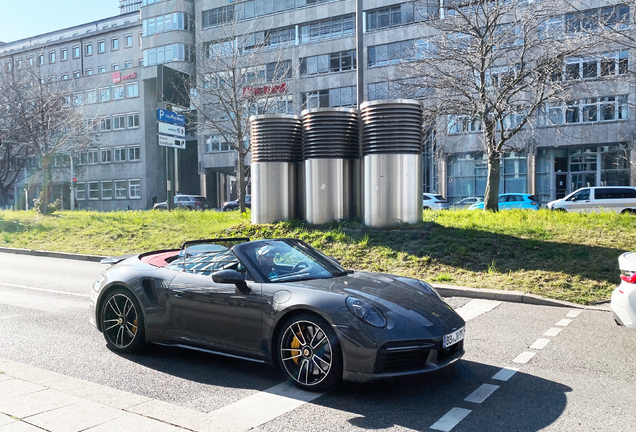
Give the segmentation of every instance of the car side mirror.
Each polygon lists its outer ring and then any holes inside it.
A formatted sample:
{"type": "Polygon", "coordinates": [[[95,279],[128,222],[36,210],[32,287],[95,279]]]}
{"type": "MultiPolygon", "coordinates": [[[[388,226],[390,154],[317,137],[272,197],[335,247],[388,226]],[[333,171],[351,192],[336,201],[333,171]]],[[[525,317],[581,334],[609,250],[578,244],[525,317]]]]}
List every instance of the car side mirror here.
{"type": "Polygon", "coordinates": [[[240,273],[235,270],[228,269],[219,271],[212,274],[212,278],[215,283],[226,284],[234,284],[241,289],[246,289],[247,285],[245,281],[245,275],[240,273]]]}

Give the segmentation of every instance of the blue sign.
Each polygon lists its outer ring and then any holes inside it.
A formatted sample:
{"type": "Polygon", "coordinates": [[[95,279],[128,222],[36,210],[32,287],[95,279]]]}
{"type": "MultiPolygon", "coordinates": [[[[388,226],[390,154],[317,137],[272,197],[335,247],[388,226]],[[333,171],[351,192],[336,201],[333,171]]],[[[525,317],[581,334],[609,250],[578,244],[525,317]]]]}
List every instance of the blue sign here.
{"type": "Polygon", "coordinates": [[[175,113],[176,112],[161,109],[157,109],[157,120],[178,125],[185,126],[185,116],[175,113]]]}

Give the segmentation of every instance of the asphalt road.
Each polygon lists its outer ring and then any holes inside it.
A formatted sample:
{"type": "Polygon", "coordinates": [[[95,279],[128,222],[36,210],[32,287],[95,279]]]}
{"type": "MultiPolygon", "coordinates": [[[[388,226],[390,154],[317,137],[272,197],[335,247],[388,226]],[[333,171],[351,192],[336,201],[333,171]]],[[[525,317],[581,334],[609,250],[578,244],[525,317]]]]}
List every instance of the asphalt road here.
{"type": "MultiPolygon", "coordinates": [[[[414,378],[389,380],[361,385],[347,384],[255,427],[257,431],[292,431],[429,430],[485,431],[636,431],[636,360],[636,332],[615,325],[609,312],[583,310],[577,315],[572,309],[509,303],[501,303],[469,320],[465,342],[466,354],[462,360],[441,373],[414,378]],[[504,368],[517,368],[517,372],[506,380],[493,379],[504,368]]],[[[106,349],[103,337],[88,322],[88,296],[91,284],[105,267],[97,263],[0,253],[0,357],[38,367],[206,413],[241,404],[247,397],[260,395],[284,381],[283,375],[274,369],[259,364],[180,349],[154,346],[141,355],[119,356],[106,349]]],[[[469,299],[451,298],[448,302],[455,307],[474,305],[469,299]]]]}

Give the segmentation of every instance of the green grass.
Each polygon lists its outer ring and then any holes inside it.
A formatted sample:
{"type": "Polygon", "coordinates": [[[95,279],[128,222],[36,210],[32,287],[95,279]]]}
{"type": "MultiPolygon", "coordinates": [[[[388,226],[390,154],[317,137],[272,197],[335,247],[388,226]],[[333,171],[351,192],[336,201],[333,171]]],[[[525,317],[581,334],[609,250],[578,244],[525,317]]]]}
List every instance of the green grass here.
{"type": "Polygon", "coordinates": [[[519,290],[552,298],[588,304],[607,299],[619,281],[618,254],[636,249],[636,218],[628,215],[559,213],[543,210],[538,212],[510,211],[495,213],[476,211],[426,211],[422,224],[398,226],[383,230],[367,228],[356,222],[333,223],[314,227],[297,220],[267,225],[251,225],[250,214],[182,211],[166,212],[60,212],[47,217],[31,212],[0,211],[0,246],[107,255],[130,253],[178,246],[185,240],[203,238],[246,236],[251,238],[298,237],[339,260],[347,268],[385,272],[420,278],[432,282],[507,290],[519,290]]]}

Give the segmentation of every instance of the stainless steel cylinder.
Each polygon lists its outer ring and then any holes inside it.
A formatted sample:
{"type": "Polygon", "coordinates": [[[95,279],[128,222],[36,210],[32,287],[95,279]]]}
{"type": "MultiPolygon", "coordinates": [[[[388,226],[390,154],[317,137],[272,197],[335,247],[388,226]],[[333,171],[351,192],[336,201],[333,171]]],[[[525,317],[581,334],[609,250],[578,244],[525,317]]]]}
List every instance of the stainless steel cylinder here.
{"type": "Polygon", "coordinates": [[[302,125],[300,117],[287,115],[261,115],[250,117],[250,126],[252,193],[252,207],[251,211],[252,223],[258,224],[298,218],[303,216],[304,199],[304,182],[302,176],[302,125]]]}
{"type": "Polygon", "coordinates": [[[321,108],[302,111],[303,131],[303,153],[305,176],[305,219],[312,224],[321,224],[334,220],[347,219],[356,216],[359,198],[356,194],[359,190],[359,181],[356,175],[359,171],[359,138],[358,113],[356,109],[336,108],[321,108]]]}
{"type": "Polygon", "coordinates": [[[421,102],[412,100],[387,100],[368,102],[361,105],[361,116],[363,167],[363,221],[367,226],[380,227],[401,223],[416,223],[422,221],[422,194],[423,186],[422,161],[423,121],[421,102]]]}
{"type": "Polygon", "coordinates": [[[423,182],[422,169],[422,154],[372,154],[364,157],[364,224],[373,227],[380,227],[402,223],[418,223],[423,219],[422,201],[423,182]]]}

